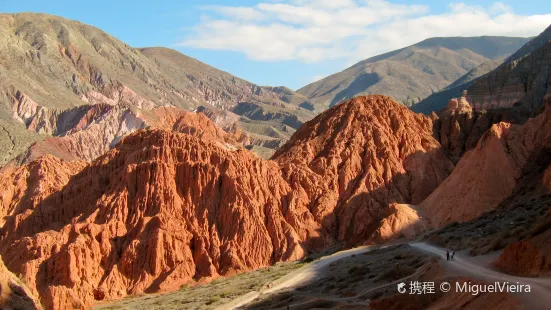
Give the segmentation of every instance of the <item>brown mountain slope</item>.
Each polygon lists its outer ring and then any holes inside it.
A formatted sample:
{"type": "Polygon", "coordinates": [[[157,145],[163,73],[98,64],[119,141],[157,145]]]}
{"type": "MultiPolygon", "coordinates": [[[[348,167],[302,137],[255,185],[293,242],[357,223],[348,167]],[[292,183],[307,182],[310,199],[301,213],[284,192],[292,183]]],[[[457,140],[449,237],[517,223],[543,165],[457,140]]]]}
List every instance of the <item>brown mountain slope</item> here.
{"type": "MultiPolygon", "coordinates": [[[[516,52],[505,60],[500,66],[471,81],[465,80],[465,77],[455,82],[446,89],[430,96],[412,107],[414,111],[429,114],[434,111],[440,111],[449,99],[459,96],[462,91],[467,90],[469,101],[476,110],[498,109],[503,108],[509,109],[514,107],[513,113],[517,114],[533,116],[540,112],[539,108],[542,102],[549,96],[550,72],[549,64],[550,54],[551,25],[538,36],[532,39],[516,52]]],[[[479,73],[486,71],[489,67],[482,68],[479,73]]]]}
{"type": "Polygon", "coordinates": [[[431,38],[408,47],[364,60],[345,70],[303,87],[296,92],[304,95],[314,102],[317,110],[321,110],[354,96],[365,94],[382,94],[390,96],[395,100],[404,104],[409,105],[416,103],[433,93],[442,89],[481,64],[490,60],[498,60],[507,57],[529,40],[522,38],[490,37],[478,37],[466,38],[456,37],[454,38],[431,38]]]}
{"type": "MultiPolygon", "coordinates": [[[[10,139],[17,136],[24,137],[20,132],[25,126],[34,131],[51,135],[60,135],[72,126],[71,120],[79,113],[86,113],[86,108],[77,108],[90,104],[122,105],[146,110],[161,106],[174,106],[186,110],[193,110],[201,105],[228,110],[241,102],[246,102],[276,106],[287,113],[300,115],[304,122],[312,117],[308,110],[297,107],[307,99],[291,91],[280,88],[260,87],[230,75],[172,50],[157,48],[137,50],[98,29],[81,23],[50,15],[30,13],[16,14],[0,14],[0,123],[7,132],[0,135],[1,145],[10,145],[15,141],[14,150],[3,149],[1,165],[15,156],[32,142],[40,138],[10,139]]],[[[279,120],[270,120],[266,127],[280,125],[279,120]]]]}
{"type": "Polygon", "coordinates": [[[6,268],[0,256],[0,308],[7,310],[39,310],[43,309],[39,302],[36,299],[31,292],[20,279],[19,279],[6,268]]]}
{"type": "Polygon", "coordinates": [[[430,119],[413,113],[386,97],[374,96],[352,100],[337,106],[305,125],[272,161],[263,160],[246,151],[228,148],[213,131],[214,127],[204,116],[201,121],[185,120],[182,124],[185,134],[159,130],[141,130],[125,137],[113,149],[86,166],[49,157],[18,168],[11,168],[2,175],[2,191],[13,194],[0,196],[5,215],[0,232],[0,253],[10,271],[20,274],[48,308],[85,307],[101,297],[111,299],[137,293],[176,289],[185,283],[249,270],[281,261],[301,258],[309,251],[343,241],[351,245],[394,237],[390,234],[379,235],[377,231],[383,219],[397,211],[390,204],[397,201],[407,203],[420,201],[446,177],[452,166],[432,136],[430,119]],[[58,171],[67,172],[57,180],[58,171]]]}
{"type": "MultiPolygon", "coordinates": [[[[521,59],[504,64],[487,75],[473,82],[473,84],[468,88],[469,100],[476,109],[514,108],[523,112],[536,113],[544,100],[551,95],[551,41],[538,49],[521,59]]],[[[551,28],[547,31],[551,32],[551,28]]]]}

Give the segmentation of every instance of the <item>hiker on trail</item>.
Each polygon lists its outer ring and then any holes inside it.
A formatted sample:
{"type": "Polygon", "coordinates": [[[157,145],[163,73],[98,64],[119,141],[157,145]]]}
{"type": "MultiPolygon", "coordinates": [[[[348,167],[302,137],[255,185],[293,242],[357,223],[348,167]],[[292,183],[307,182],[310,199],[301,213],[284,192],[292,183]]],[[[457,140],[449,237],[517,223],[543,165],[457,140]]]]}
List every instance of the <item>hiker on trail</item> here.
{"type": "Polygon", "coordinates": [[[448,262],[450,259],[450,254],[449,250],[446,251],[446,256],[448,262]]]}
{"type": "Polygon", "coordinates": [[[451,260],[454,260],[455,252],[455,250],[453,250],[451,256],[451,260]]]}

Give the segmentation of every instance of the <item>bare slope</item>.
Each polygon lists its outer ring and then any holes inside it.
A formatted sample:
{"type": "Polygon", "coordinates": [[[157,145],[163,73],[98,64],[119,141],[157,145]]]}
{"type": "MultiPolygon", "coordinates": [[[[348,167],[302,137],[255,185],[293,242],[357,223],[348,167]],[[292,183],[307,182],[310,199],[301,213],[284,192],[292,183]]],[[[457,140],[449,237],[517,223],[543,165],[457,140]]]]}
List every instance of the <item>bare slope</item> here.
{"type": "Polygon", "coordinates": [[[509,109],[513,107],[514,113],[532,116],[540,112],[539,108],[544,99],[549,95],[549,84],[551,71],[549,63],[551,56],[551,25],[539,35],[528,42],[512,55],[506,59],[504,63],[494,68],[488,65],[479,68],[474,79],[464,76],[445,89],[428,97],[412,107],[414,111],[429,114],[434,111],[440,111],[449,99],[456,97],[464,90],[468,90],[469,101],[475,109],[509,109]]]}
{"type": "MultiPolygon", "coordinates": [[[[74,107],[93,104],[123,105],[146,110],[161,106],[174,106],[186,110],[192,110],[204,105],[213,109],[230,110],[242,102],[276,107],[284,113],[297,116],[303,122],[313,117],[308,110],[298,107],[308,99],[285,88],[260,87],[209,66],[172,50],[160,48],[135,49],[99,29],[79,22],[44,14],[23,13],[19,14],[0,14],[0,120],[7,134],[0,135],[1,145],[9,145],[15,136],[26,137],[16,142],[15,150],[3,147],[0,165],[14,157],[31,142],[39,138],[20,133],[23,128],[35,124],[31,130],[52,135],[63,135],[58,129],[68,130],[81,111],[74,107]],[[44,128],[40,123],[57,123],[55,128],[44,128]]],[[[267,127],[281,125],[281,119],[270,120],[265,121],[267,127]]],[[[252,132],[263,137],[262,132],[252,132]]]]}
{"type": "Polygon", "coordinates": [[[301,88],[298,92],[310,98],[315,104],[317,109],[322,110],[343,100],[362,94],[382,94],[390,96],[395,100],[408,105],[416,103],[434,92],[442,89],[481,64],[490,60],[502,59],[510,55],[529,40],[525,38],[490,37],[475,37],[469,38],[455,37],[453,38],[432,38],[408,47],[364,60],[347,69],[301,88]]]}

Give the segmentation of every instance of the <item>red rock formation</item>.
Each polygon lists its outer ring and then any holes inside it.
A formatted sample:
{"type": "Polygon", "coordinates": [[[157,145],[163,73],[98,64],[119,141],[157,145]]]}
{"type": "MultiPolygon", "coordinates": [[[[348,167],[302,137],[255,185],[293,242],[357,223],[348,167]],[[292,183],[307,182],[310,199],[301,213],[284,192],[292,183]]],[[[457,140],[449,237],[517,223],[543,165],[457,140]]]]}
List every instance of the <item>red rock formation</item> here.
{"type": "Polygon", "coordinates": [[[383,242],[399,238],[406,238],[411,239],[420,233],[426,231],[428,227],[428,222],[418,212],[415,208],[415,206],[404,204],[392,204],[389,208],[391,214],[382,219],[379,227],[374,234],[375,241],[379,242],[383,242]]]}
{"type": "Polygon", "coordinates": [[[474,111],[463,111],[454,110],[450,111],[445,111],[437,116],[433,116],[434,130],[434,136],[440,143],[451,160],[456,163],[460,160],[464,153],[474,148],[480,139],[493,125],[502,121],[506,121],[512,123],[521,123],[526,120],[519,118],[513,118],[506,110],[474,111]]]}
{"type": "Polygon", "coordinates": [[[511,194],[531,157],[543,149],[551,147],[551,108],[547,108],[543,113],[522,125],[513,125],[506,123],[495,124],[479,141],[476,148],[466,153],[462,158],[453,172],[419,207],[426,212],[432,223],[436,227],[456,221],[465,221],[473,219],[486,212],[493,210],[500,202],[511,194]]]}
{"type": "Polygon", "coordinates": [[[6,216],[13,216],[19,214],[24,213],[28,210],[32,210],[39,204],[42,199],[59,190],[68,182],[71,176],[78,172],[85,166],[85,162],[65,162],[53,156],[49,156],[40,157],[40,159],[27,165],[16,168],[8,167],[2,171],[2,178],[0,178],[0,225],[2,225],[6,216]]]}
{"type": "Polygon", "coordinates": [[[444,154],[439,144],[432,136],[432,123],[430,118],[417,114],[383,96],[358,97],[325,112],[308,122],[295,133],[287,144],[277,151],[273,158],[282,166],[284,175],[293,188],[306,190],[301,195],[308,196],[313,203],[309,207],[317,222],[323,223],[325,229],[334,232],[337,239],[356,243],[368,240],[378,227],[380,219],[392,214],[388,205],[395,202],[402,203],[419,203],[433,191],[448,175],[454,166],[444,154]]]}
{"type": "Polygon", "coordinates": [[[187,282],[245,271],[282,261],[300,259],[309,250],[330,245],[342,239],[352,245],[375,239],[382,219],[389,216],[390,230],[404,228],[419,218],[405,211],[396,226],[396,211],[388,205],[394,202],[419,202],[432,191],[453,167],[432,136],[431,119],[413,113],[386,97],[372,96],[351,100],[324,113],[296,133],[291,142],[276,155],[276,161],[263,160],[244,150],[228,146],[232,138],[214,126],[205,116],[186,113],[178,114],[166,109],[136,116],[150,123],[157,119],[157,127],[184,132],[185,134],[159,130],[141,130],[124,138],[112,149],[81,170],[81,164],[49,160],[29,164],[18,169],[29,172],[29,176],[19,177],[13,168],[4,175],[6,188],[25,179],[38,179],[42,190],[10,195],[4,205],[18,207],[28,200],[34,203],[23,212],[6,212],[5,222],[0,229],[0,250],[10,271],[22,274],[31,288],[39,294],[44,305],[51,309],[80,308],[93,304],[100,295],[107,299],[120,298],[128,294],[174,289],[187,282]],[[76,165],[59,180],[54,180],[61,166],[76,165]],[[39,165],[44,173],[37,176],[32,173],[32,165],[39,165]]]}
{"type": "Polygon", "coordinates": [[[470,112],[472,111],[472,107],[466,98],[466,92],[464,92],[464,94],[459,98],[454,98],[450,100],[449,101],[446,108],[443,112],[451,112],[455,111],[456,112],[470,112]]]}
{"type": "Polygon", "coordinates": [[[38,310],[42,308],[30,290],[14,275],[6,268],[0,256],[0,309],[7,310],[38,310]]]}
{"type": "MultiPolygon", "coordinates": [[[[281,260],[293,260],[304,256],[303,240],[309,229],[316,230],[316,223],[303,215],[309,211],[297,203],[287,200],[291,188],[282,178],[276,163],[263,161],[245,150],[228,151],[215,142],[205,141],[192,136],[159,131],[142,131],[123,139],[120,145],[71,178],[66,186],[42,200],[33,210],[9,216],[1,231],[0,248],[10,269],[25,276],[26,281],[39,293],[46,308],[62,309],[71,306],[81,307],[93,303],[95,288],[101,288],[109,299],[122,297],[131,293],[175,288],[194,279],[214,277],[265,266],[281,260]]],[[[57,174],[52,171],[47,177],[57,174]]]]}

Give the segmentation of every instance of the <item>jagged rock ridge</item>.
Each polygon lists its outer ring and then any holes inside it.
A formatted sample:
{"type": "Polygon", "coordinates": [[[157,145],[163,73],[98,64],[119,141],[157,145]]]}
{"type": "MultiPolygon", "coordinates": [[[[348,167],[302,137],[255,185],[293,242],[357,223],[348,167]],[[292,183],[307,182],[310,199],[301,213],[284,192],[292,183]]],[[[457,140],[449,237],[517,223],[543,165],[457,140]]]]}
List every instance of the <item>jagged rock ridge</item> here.
{"type": "Polygon", "coordinates": [[[525,169],[530,162],[543,151],[551,147],[551,109],[547,108],[543,113],[521,125],[514,125],[503,122],[495,124],[481,137],[475,148],[465,153],[450,176],[419,206],[427,211],[430,219],[434,226],[470,220],[496,208],[500,202],[512,194],[518,184],[518,180],[526,173],[525,169]]]}

